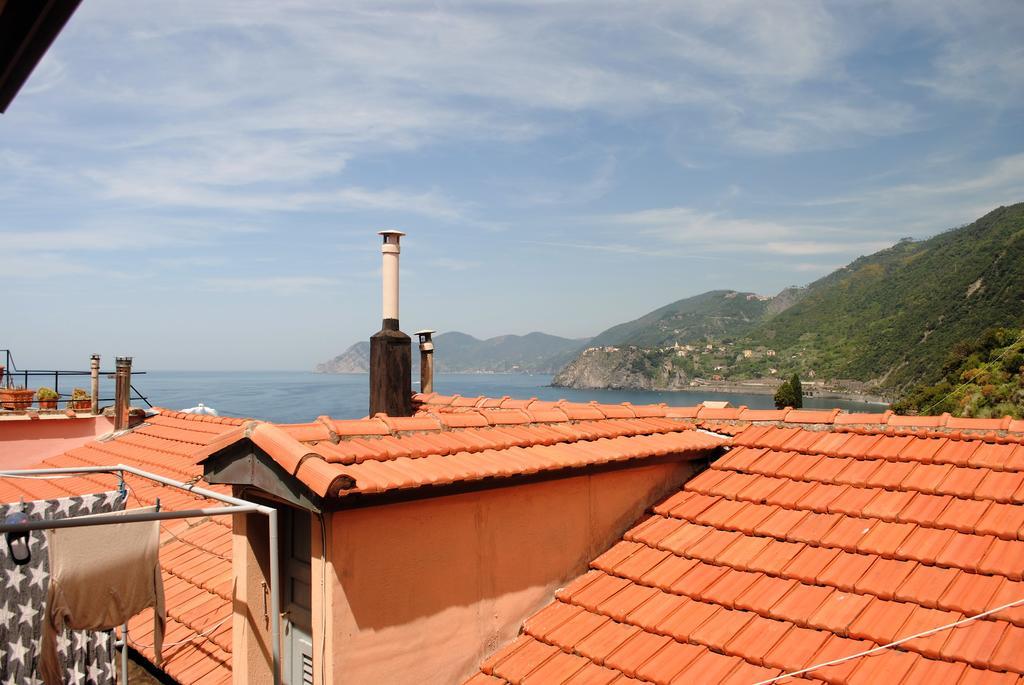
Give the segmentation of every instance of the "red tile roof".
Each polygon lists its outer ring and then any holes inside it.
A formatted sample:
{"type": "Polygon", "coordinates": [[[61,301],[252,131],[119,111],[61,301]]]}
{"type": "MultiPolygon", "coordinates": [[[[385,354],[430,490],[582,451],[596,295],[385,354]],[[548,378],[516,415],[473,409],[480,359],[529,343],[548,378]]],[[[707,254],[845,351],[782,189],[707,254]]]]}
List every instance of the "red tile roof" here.
{"type": "MultiPolygon", "coordinates": [[[[160,556],[167,610],[162,670],[180,682],[208,685],[231,682],[231,521],[227,516],[202,519],[175,520],[163,522],[160,556]]],[[[220,437],[236,430],[242,422],[236,419],[181,414],[163,409],[132,431],[107,442],[93,442],[41,462],[39,468],[106,466],[122,463],[181,481],[197,480],[203,473],[196,460],[220,437]]],[[[0,501],[55,498],[96,492],[116,487],[117,477],[103,474],[53,480],[27,479],[0,479],[0,501]]],[[[221,504],[129,475],[125,479],[130,491],[128,508],[152,505],[159,496],[162,510],[173,510],[221,504]]],[[[145,611],[128,623],[132,646],[152,661],[152,619],[145,611]]],[[[229,495],[230,487],[206,486],[229,495]]]]}
{"type": "MultiPolygon", "coordinates": [[[[521,638],[490,656],[470,683],[532,682],[540,673],[556,674],[543,682],[704,682],[753,683],[878,646],[1024,598],[1024,449],[1021,422],[820,412],[716,410],[709,421],[700,408],[691,417],[698,424],[735,431],[734,448],[668,498],[657,504],[615,546],[590,563],[591,570],[556,593],[556,600],[525,621],[521,638]]],[[[1024,671],[1024,607],[1016,608],[792,679],[832,683],[918,682],[1019,683],[1024,671]]]]}
{"type": "Polygon", "coordinates": [[[695,429],[693,421],[670,416],[664,408],[590,404],[548,403],[481,399],[466,407],[459,397],[418,396],[419,410],[414,417],[377,417],[359,420],[338,420],[324,416],[309,424],[277,425],[253,420],[220,437],[212,452],[247,438],[319,497],[338,497],[503,478],[671,455],[694,455],[723,446],[728,438],[695,429]]]}

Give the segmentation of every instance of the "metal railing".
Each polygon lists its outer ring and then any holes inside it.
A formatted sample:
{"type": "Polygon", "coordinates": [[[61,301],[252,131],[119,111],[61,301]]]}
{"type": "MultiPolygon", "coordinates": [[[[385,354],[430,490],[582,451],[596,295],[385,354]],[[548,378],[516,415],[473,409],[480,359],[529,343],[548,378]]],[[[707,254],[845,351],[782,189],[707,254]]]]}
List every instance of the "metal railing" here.
{"type": "MultiPolygon", "coordinates": [[[[34,395],[28,406],[17,408],[26,409],[37,403],[40,408],[59,408],[63,405],[67,408],[86,410],[92,407],[92,395],[88,391],[86,396],[74,399],[71,393],[62,393],[60,389],[61,379],[65,379],[65,387],[74,386],[75,382],[68,379],[85,379],[91,381],[92,371],[66,370],[20,369],[16,367],[12,353],[9,349],[0,349],[5,363],[0,368],[0,389],[31,389],[37,379],[45,378],[47,383],[52,379],[52,386],[48,386],[57,393],[58,397],[54,399],[41,399],[34,395]],[[44,404],[54,403],[54,407],[48,407],[44,404]]],[[[134,386],[130,385],[131,394],[129,399],[144,402],[147,406],[152,407],[147,397],[141,394],[134,386]]],[[[115,371],[98,371],[99,375],[111,380],[115,378],[115,371]]],[[[114,402],[116,397],[97,397],[97,403],[114,402]]],[[[4,405],[24,404],[24,400],[19,402],[8,400],[4,405]]],[[[132,371],[132,375],[145,375],[146,372],[132,371]]],[[[8,406],[0,406],[0,410],[15,408],[8,406]]]]}

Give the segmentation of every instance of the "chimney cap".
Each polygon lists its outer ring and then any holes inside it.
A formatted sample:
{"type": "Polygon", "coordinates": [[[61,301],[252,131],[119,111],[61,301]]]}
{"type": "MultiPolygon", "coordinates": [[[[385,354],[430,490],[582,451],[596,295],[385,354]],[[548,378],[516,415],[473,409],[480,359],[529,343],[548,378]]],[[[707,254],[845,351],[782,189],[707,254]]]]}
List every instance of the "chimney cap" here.
{"type": "Polygon", "coordinates": [[[407,234],[399,230],[391,229],[384,230],[378,231],[378,235],[382,236],[386,239],[390,236],[395,236],[399,238],[407,234]]]}
{"type": "Polygon", "coordinates": [[[415,332],[415,335],[430,335],[434,333],[436,333],[436,331],[431,329],[424,329],[415,332]]]}

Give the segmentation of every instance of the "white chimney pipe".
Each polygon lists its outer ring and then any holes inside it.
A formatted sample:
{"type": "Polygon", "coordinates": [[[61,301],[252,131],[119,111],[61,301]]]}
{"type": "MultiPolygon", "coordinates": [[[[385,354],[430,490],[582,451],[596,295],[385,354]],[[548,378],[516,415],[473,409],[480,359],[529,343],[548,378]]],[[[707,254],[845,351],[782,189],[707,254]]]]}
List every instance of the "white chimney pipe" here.
{"type": "Polygon", "coordinates": [[[405,233],[395,230],[385,230],[377,233],[383,237],[382,252],[382,283],[383,287],[382,310],[382,317],[385,321],[390,319],[397,322],[399,318],[399,268],[400,240],[405,233]]]}

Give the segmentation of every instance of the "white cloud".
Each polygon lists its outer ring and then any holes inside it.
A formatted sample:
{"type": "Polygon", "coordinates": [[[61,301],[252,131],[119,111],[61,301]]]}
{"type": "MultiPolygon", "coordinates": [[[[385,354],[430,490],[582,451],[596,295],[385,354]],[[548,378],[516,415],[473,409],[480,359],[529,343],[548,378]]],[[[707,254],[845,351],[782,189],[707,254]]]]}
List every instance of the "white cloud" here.
{"type": "Polygon", "coordinates": [[[334,278],[311,276],[267,276],[265,277],[229,277],[205,278],[201,280],[201,287],[206,290],[222,293],[248,293],[257,292],[262,294],[288,296],[336,287],[339,281],[334,278]]]}
{"type": "Polygon", "coordinates": [[[724,213],[704,212],[686,206],[648,209],[599,217],[588,217],[580,221],[603,226],[603,233],[609,236],[607,242],[578,246],[615,252],[677,258],[720,255],[760,253],[787,256],[843,255],[868,254],[890,246],[893,241],[879,240],[850,240],[851,233],[832,226],[826,221],[815,223],[802,221],[761,220],[730,216],[724,213]]]}
{"type": "Polygon", "coordinates": [[[756,247],[770,253],[792,256],[805,256],[831,254],[870,254],[891,246],[893,242],[885,241],[843,242],[831,242],[801,241],[797,240],[788,242],[768,242],[756,247]]]}

